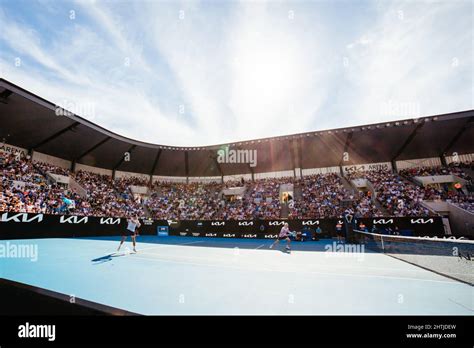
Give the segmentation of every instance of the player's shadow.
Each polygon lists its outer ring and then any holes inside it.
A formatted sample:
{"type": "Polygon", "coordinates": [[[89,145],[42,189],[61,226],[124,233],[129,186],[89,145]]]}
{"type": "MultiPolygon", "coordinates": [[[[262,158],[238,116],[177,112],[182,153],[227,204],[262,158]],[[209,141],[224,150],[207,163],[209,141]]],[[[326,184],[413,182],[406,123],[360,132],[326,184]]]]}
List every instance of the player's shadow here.
{"type": "Polygon", "coordinates": [[[112,261],[113,258],[125,256],[127,254],[121,254],[113,253],[111,254],[110,254],[96,258],[97,259],[92,259],[91,262],[93,262],[94,265],[101,264],[107,262],[112,261]]]}

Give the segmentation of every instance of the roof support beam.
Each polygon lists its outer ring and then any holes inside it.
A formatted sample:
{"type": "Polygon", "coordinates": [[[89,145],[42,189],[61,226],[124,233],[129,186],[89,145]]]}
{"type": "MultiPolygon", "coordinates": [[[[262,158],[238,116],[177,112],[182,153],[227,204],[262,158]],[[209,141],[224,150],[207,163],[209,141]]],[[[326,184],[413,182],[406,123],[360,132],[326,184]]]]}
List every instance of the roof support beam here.
{"type": "Polygon", "coordinates": [[[120,160],[113,168],[113,172],[115,173],[115,172],[122,164],[125,160],[127,153],[129,154],[133,151],[136,146],[137,145],[132,145],[126,153],[124,153],[120,160]]]}
{"type": "MultiPolygon", "coordinates": [[[[256,179],[254,177],[255,175],[253,167],[249,164],[251,163],[247,163],[247,165],[250,171],[251,175],[252,182],[253,181],[256,179]]],[[[241,150],[243,149],[239,146],[238,148],[237,146],[237,150],[241,150]]]]}
{"type": "Polygon", "coordinates": [[[13,92],[10,90],[6,89],[1,93],[0,94],[0,102],[6,104],[8,103],[8,98],[13,92]]]}
{"type": "Polygon", "coordinates": [[[150,174],[151,179],[154,174],[162,152],[162,149],[159,149],[157,152],[152,168],[150,174]]]}
{"type": "Polygon", "coordinates": [[[399,149],[391,160],[392,161],[396,161],[396,160],[403,152],[406,148],[411,142],[415,137],[421,129],[425,123],[426,122],[422,122],[418,124],[408,137],[403,144],[399,149]]]}
{"type": "Polygon", "coordinates": [[[209,150],[210,154],[210,159],[211,157],[213,161],[220,174],[222,179],[223,179],[224,174],[222,169],[218,161],[217,160],[217,155],[215,155],[213,150],[209,150]]]}
{"type": "Polygon", "coordinates": [[[249,162],[248,165],[248,166],[250,170],[251,174],[252,181],[255,181],[255,177],[254,179],[255,174],[253,169],[250,164],[249,162]]]}
{"type": "Polygon", "coordinates": [[[44,145],[54,139],[76,127],[81,124],[79,123],[81,122],[74,122],[73,124],[55,133],[49,137],[43,140],[39,143],[32,147],[30,148],[33,150],[34,150],[44,145]]]}
{"type": "Polygon", "coordinates": [[[447,166],[447,164],[446,159],[444,155],[442,155],[441,154],[440,159],[442,166],[447,166]]]}
{"type": "Polygon", "coordinates": [[[474,121],[474,116],[472,116],[468,118],[466,122],[451,140],[444,150],[442,154],[440,154],[441,157],[445,156],[448,151],[455,145],[462,135],[470,126],[474,121]]]}
{"type": "MultiPolygon", "coordinates": [[[[251,174],[251,180],[254,181],[254,175],[255,175],[253,167],[247,162],[247,165],[251,174]]],[[[243,150],[241,146],[236,146],[236,149],[239,150],[243,150]]],[[[246,172],[245,174],[247,174],[246,172]]]]}
{"type": "Polygon", "coordinates": [[[302,138],[300,138],[297,143],[298,164],[298,165],[300,169],[299,177],[302,177],[303,162],[302,153],[303,144],[301,143],[303,142],[302,138]]]}
{"type": "Polygon", "coordinates": [[[112,138],[108,136],[106,138],[102,140],[92,147],[87,150],[79,156],[73,159],[75,160],[72,161],[76,162],[90,153],[98,148],[112,138]]]}
{"type": "Polygon", "coordinates": [[[186,183],[189,183],[189,166],[188,151],[185,151],[184,154],[185,167],[186,183]]]}
{"type": "Polygon", "coordinates": [[[290,158],[291,158],[292,165],[294,176],[295,178],[296,176],[297,158],[297,142],[298,140],[293,139],[289,141],[291,142],[290,143],[288,147],[290,148],[291,154],[290,158]]]}
{"type": "Polygon", "coordinates": [[[396,161],[392,159],[391,161],[392,167],[392,171],[395,175],[396,174],[398,173],[398,169],[397,166],[396,161]]]}

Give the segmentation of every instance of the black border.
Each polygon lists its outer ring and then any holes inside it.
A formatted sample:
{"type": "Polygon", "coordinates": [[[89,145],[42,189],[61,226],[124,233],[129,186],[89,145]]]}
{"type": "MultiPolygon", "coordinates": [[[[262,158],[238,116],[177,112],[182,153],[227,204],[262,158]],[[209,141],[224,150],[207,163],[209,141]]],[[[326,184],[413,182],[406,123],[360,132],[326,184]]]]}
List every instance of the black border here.
{"type": "Polygon", "coordinates": [[[221,345],[236,344],[287,344],[291,346],[299,343],[339,345],[351,345],[359,344],[384,346],[388,344],[426,346],[449,345],[450,347],[459,345],[472,347],[473,337],[469,330],[472,326],[474,317],[462,316],[282,316],[126,316],[119,317],[111,316],[2,316],[0,320],[0,344],[2,348],[20,344],[25,345],[91,344],[110,345],[125,344],[135,346],[146,343],[158,345],[165,344],[217,344],[221,345]],[[406,329],[409,324],[430,325],[444,324],[457,326],[455,330],[446,331],[457,335],[456,339],[406,339],[406,333],[414,333],[406,329]],[[18,338],[18,326],[27,322],[34,324],[56,324],[56,341],[50,342],[43,338],[18,338]]]}

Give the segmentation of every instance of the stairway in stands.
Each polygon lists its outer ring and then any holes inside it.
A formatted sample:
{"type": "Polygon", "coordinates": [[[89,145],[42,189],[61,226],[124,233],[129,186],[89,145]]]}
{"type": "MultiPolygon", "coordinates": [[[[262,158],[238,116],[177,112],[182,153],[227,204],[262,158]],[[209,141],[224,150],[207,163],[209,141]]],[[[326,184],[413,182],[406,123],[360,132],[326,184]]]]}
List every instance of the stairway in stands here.
{"type": "Polygon", "coordinates": [[[474,180],[474,170],[473,170],[469,168],[464,168],[463,166],[462,170],[474,180]]]}
{"type": "Polygon", "coordinates": [[[281,206],[280,214],[280,218],[285,219],[287,219],[289,215],[289,208],[287,203],[282,203],[281,206]]]}
{"type": "MultiPolygon", "coordinates": [[[[358,189],[352,185],[352,184],[346,177],[339,175],[345,188],[354,193],[354,194],[359,191],[363,190],[358,189]]],[[[372,201],[376,208],[382,212],[385,216],[389,216],[390,214],[389,213],[377,199],[373,199],[372,201]]],[[[374,197],[374,192],[372,192],[372,197],[374,197]]],[[[373,186],[375,190],[375,188],[372,183],[372,188],[373,186]]],[[[362,191],[365,192],[366,193],[367,191],[362,191]]]]}
{"type": "Polygon", "coordinates": [[[372,201],[378,210],[381,211],[384,216],[390,216],[390,214],[384,206],[376,199],[372,200],[372,201]]]}
{"type": "Polygon", "coordinates": [[[342,183],[345,189],[352,193],[354,193],[358,191],[346,177],[338,173],[337,175],[338,175],[341,180],[342,183]]]}
{"type": "Polygon", "coordinates": [[[143,208],[144,214],[145,212],[145,217],[148,218],[153,218],[153,215],[150,209],[146,204],[142,202],[141,204],[143,208]]]}
{"type": "Polygon", "coordinates": [[[294,186],[294,197],[292,197],[296,200],[298,200],[302,199],[302,189],[299,183],[295,183],[294,186]]]}
{"type": "MultiPolygon", "coordinates": [[[[293,199],[295,202],[303,199],[302,193],[302,189],[299,183],[294,183],[293,190],[293,199]]],[[[289,210],[288,204],[281,203],[281,207],[280,214],[280,218],[285,219],[287,219],[289,215],[289,210]]]]}

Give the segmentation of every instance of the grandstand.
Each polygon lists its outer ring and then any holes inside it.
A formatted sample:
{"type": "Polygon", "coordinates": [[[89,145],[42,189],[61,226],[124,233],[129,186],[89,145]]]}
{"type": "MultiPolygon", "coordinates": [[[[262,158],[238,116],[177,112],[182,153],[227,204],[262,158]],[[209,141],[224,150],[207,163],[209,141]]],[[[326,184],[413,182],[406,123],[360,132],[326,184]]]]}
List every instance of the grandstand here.
{"type": "MultiPolygon", "coordinates": [[[[148,246],[134,256],[134,267],[141,269],[149,262],[173,263],[172,269],[193,278],[192,270],[181,268],[183,264],[207,268],[223,264],[216,278],[199,268],[198,274],[215,282],[235,298],[244,290],[243,285],[257,281],[257,275],[282,261],[274,259],[260,263],[266,239],[275,239],[284,221],[288,221],[292,230],[305,233],[295,240],[311,242],[295,246],[294,261],[280,263],[281,272],[292,272],[291,267],[301,270],[299,277],[318,274],[334,285],[339,280],[331,278],[341,268],[350,267],[348,278],[368,277],[384,289],[395,281],[419,280],[433,285],[430,301],[438,301],[443,295],[443,286],[459,289],[461,303],[465,301],[473,279],[467,272],[474,236],[474,202],[473,189],[474,167],[474,110],[374,124],[207,146],[181,147],[146,143],[123,137],[69,112],[57,112],[58,106],[6,80],[0,80],[0,170],[2,177],[0,188],[1,240],[33,239],[46,250],[51,250],[48,266],[61,259],[54,251],[64,248],[70,256],[71,269],[79,273],[88,268],[82,261],[87,257],[96,265],[112,261],[121,262],[113,256],[97,257],[99,245],[109,249],[129,217],[138,216],[144,224],[140,232],[148,246]],[[364,268],[339,260],[329,263],[322,257],[325,246],[317,240],[335,238],[337,226],[343,226],[347,242],[370,248],[364,268]],[[418,245],[426,245],[419,238],[452,238],[463,255],[447,262],[434,240],[425,255],[413,257],[418,245]],[[232,277],[225,270],[237,267],[223,250],[243,249],[243,262],[239,267],[248,271],[241,285],[228,289],[232,277]],[[217,159],[221,149],[257,152],[257,163],[223,163],[217,159]],[[81,258],[76,245],[92,251],[81,258]],[[412,263],[429,270],[434,274],[411,268],[412,263]],[[380,258],[380,251],[398,259],[380,258]],[[389,245],[386,235],[396,235],[389,245]],[[145,250],[158,248],[160,255],[145,250]],[[380,285],[386,278],[390,278],[390,284],[380,285]],[[170,239],[158,239],[166,234],[170,239]]],[[[83,298],[145,314],[167,313],[200,314],[221,310],[236,313],[298,313],[348,313],[343,309],[318,308],[307,299],[293,308],[265,306],[265,302],[244,298],[241,309],[235,309],[223,298],[211,299],[201,291],[195,297],[214,302],[213,306],[198,305],[181,309],[162,301],[151,307],[145,296],[133,303],[122,303],[123,297],[117,293],[107,299],[87,285],[83,290],[83,298]]],[[[13,263],[5,278],[54,289],[66,293],[72,290],[61,280],[69,277],[70,268],[57,269],[58,279],[45,280],[27,272],[19,276],[26,266],[13,263]]],[[[367,307],[354,308],[355,313],[430,313],[429,304],[420,302],[407,309],[393,305],[383,309],[372,307],[368,297],[363,301],[367,307]]],[[[433,309],[434,313],[465,313],[463,309],[446,304],[433,309]]],[[[266,276],[260,279],[262,292],[270,291],[276,280],[266,276]]],[[[155,275],[169,285],[175,281],[171,273],[161,270],[155,275]]],[[[378,296],[369,285],[355,282],[354,289],[378,296]]],[[[308,296],[308,288],[302,285],[300,295],[308,296]]],[[[441,249],[445,251],[454,244],[444,243],[441,249]]],[[[37,274],[44,274],[51,271],[46,267],[37,274]]],[[[414,291],[410,284],[403,291],[414,291]]],[[[353,304],[361,299],[348,298],[353,304]]],[[[91,275],[97,281],[100,273],[91,275]]]]}
{"type": "MultiPolygon", "coordinates": [[[[201,147],[179,147],[144,143],[115,134],[69,112],[57,113],[57,106],[5,80],[0,80],[1,121],[3,192],[0,204],[2,211],[15,212],[121,217],[137,214],[142,218],[189,220],[224,220],[340,218],[349,213],[361,218],[373,217],[440,216],[465,219],[473,210],[472,186],[473,138],[472,120],[474,112],[470,111],[376,124],[201,147]],[[217,154],[221,148],[258,151],[258,164],[254,168],[248,163],[218,163],[217,154]],[[288,185],[293,201],[281,202],[282,185],[288,185]]],[[[449,234],[473,235],[472,230],[455,221],[453,230],[446,219],[444,223],[449,234]]]]}

